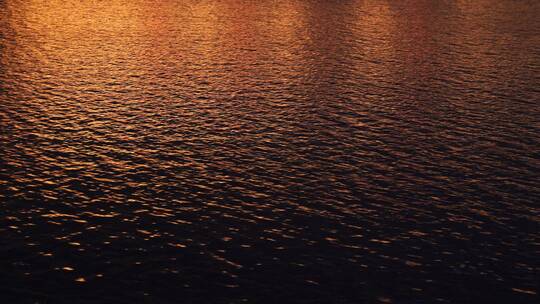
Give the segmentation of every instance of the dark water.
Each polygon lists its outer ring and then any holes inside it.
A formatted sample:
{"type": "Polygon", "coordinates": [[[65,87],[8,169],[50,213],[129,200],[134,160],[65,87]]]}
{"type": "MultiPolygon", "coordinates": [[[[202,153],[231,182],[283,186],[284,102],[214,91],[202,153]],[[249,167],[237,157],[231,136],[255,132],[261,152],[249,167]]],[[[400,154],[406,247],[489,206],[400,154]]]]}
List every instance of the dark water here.
{"type": "Polygon", "coordinates": [[[307,0],[219,1],[74,1],[1,0],[0,9],[0,293],[4,303],[526,303],[538,301],[540,196],[540,1],[311,1],[307,0]]]}

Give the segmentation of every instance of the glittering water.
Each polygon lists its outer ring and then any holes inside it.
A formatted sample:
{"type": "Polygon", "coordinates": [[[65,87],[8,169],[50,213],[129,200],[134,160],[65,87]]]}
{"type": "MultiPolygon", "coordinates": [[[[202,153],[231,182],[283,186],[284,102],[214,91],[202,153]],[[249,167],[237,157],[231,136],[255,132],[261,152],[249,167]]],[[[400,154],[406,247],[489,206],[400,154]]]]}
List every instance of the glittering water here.
{"type": "Polygon", "coordinates": [[[0,10],[0,292],[9,303],[135,303],[392,303],[523,303],[536,301],[538,288],[540,133],[540,1],[337,1],[293,0],[112,1],[2,0],[0,10]]]}

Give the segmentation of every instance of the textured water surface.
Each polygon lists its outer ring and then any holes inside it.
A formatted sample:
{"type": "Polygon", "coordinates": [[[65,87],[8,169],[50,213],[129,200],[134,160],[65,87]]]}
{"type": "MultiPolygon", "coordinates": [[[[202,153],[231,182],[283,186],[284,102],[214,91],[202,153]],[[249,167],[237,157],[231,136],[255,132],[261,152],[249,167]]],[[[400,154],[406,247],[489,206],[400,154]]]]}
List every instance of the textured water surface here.
{"type": "Polygon", "coordinates": [[[539,263],[540,81],[540,1],[336,1],[292,0],[111,1],[3,0],[0,4],[0,291],[7,303],[437,303],[525,303],[538,301],[539,263]]]}

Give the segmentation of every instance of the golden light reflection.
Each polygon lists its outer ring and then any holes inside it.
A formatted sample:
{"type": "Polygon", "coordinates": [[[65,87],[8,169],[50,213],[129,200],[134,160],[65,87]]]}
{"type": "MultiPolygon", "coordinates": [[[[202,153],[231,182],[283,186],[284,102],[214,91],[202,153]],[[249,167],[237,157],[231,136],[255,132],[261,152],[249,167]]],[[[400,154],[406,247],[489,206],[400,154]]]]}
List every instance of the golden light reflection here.
{"type": "MultiPolygon", "coordinates": [[[[80,294],[95,299],[94,290],[136,302],[160,300],[164,291],[209,299],[227,288],[246,288],[246,301],[264,299],[260,287],[278,277],[284,278],[280,292],[333,299],[337,289],[367,291],[359,300],[395,301],[385,295],[369,294],[372,286],[392,291],[399,297],[407,288],[446,300],[447,273],[463,275],[507,258],[522,265],[513,293],[535,295],[529,283],[533,270],[528,253],[516,256],[517,249],[532,242],[522,227],[530,226],[533,202],[526,192],[534,187],[535,167],[528,165],[537,134],[531,105],[536,100],[537,32],[511,22],[517,15],[507,14],[510,5],[494,7],[490,16],[484,14],[485,3],[458,1],[395,1],[219,0],[153,1],[0,0],[0,200],[6,216],[1,217],[6,269],[13,269],[5,281],[7,291],[16,285],[33,287],[40,293],[78,300],[80,294]],[[470,245],[479,236],[497,251],[467,258],[454,244],[470,245]],[[396,291],[390,279],[395,268],[409,285],[396,291]],[[355,278],[367,270],[359,280],[335,280],[334,272],[345,278],[355,278]],[[499,212],[501,207],[509,207],[518,219],[499,212]],[[498,204],[497,199],[516,200],[516,204],[498,204]],[[442,271],[433,281],[430,272],[435,268],[442,271]],[[505,249],[501,246],[496,234],[503,236],[505,249]],[[372,273],[380,280],[371,286],[372,273]],[[448,269],[438,267],[448,258],[448,269]],[[425,248],[441,249],[426,253],[425,248]]],[[[500,267],[487,267],[487,275],[497,274],[500,267]]]]}

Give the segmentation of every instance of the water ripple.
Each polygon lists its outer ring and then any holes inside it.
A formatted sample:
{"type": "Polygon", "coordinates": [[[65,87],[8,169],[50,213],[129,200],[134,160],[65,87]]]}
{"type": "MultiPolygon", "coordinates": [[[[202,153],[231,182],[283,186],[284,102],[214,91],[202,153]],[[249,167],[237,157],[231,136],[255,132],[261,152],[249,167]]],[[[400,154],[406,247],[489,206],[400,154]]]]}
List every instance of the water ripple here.
{"type": "Polygon", "coordinates": [[[190,1],[34,1],[0,0],[0,217],[1,290],[7,301],[70,303],[74,301],[127,303],[140,302],[177,303],[179,298],[191,303],[402,303],[533,302],[538,292],[538,247],[540,150],[539,89],[540,4],[536,1],[331,1],[190,1]]]}

